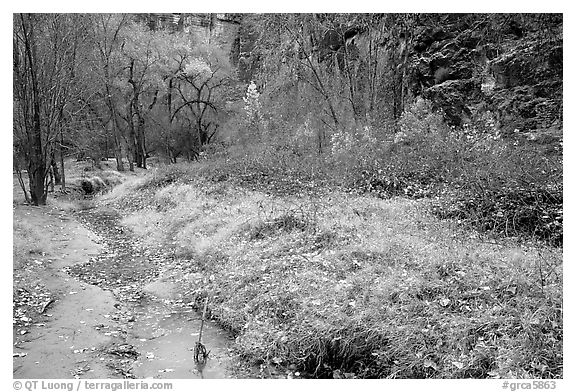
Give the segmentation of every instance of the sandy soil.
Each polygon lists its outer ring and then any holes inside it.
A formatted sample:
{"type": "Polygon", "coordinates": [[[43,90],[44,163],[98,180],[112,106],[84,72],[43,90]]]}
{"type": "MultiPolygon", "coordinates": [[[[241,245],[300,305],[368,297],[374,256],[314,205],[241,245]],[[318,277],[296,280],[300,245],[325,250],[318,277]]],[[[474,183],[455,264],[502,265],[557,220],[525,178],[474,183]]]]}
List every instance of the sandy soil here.
{"type": "Polygon", "coordinates": [[[14,223],[39,228],[46,241],[43,254],[35,255],[34,277],[50,294],[53,300],[43,313],[37,309],[30,326],[14,325],[13,378],[218,378],[239,377],[239,373],[232,370],[240,364],[231,351],[232,341],[228,334],[209,321],[205,323],[202,342],[211,353],[205,366],[198,366],[193,359],[193,349],[198,338],[201,317],[182,296],[177,283],[181,278],[165,265],[166,257],[143,252],[130,232],[119,226],[117,212],[94,209],[80,215],[59,207],[59,203],[53,201],[46,207],[36,207],[14,204],[14,223]]]}
{"type": "Polygon", "coordinates": [[[26,353],[25,357],[15,357],[13,373],[15,378],[69,378],[75,376],[90,378],[112,378],[116,376],[109,364],[114,361],[107,355],[103,356],[102,348],[114,341],[114,334],[107,331],[117,331],[120,325],[111,318],[115,311],[115,299],[112,293],[93,286],[82,283],[70,277],[62,268],[83,262],[99,253],[102,247],[97,236],[85,228],[61,210],[55,207],[40,208],[36,207],[20,206],[14,210],[14,222],[22,221],[41,228],[45,236],[51,240],[49,251],[39,258],[44,263],[45,269],[42,273],[42,281],[49,291],[57,294],[58,298],[40,317],[42,325],[32,326],[25,335],[16,336],[14,342],[14,353],[26,353]]]}

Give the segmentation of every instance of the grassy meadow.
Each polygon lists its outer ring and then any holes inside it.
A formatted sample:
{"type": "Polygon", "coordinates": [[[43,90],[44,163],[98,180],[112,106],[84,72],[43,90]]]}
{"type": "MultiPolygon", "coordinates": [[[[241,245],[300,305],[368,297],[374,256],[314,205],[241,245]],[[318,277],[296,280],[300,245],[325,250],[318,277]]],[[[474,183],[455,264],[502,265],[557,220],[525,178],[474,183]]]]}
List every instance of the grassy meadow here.
{"type": "Polygon", "coordinates": [[[210,315],[234,334],[238,351],[254,365],[270,366],[310,376],[343,378],[366,377],[413,378],[562,378],[562,249],[505,240],[493,241],[448,220],[439,220],[430,214],[426,199],[415,201],[402,198],[380,199],[337,191],[303,192],[283,197],[236,185],[224,178],[206,177],[200,165],[177,165],[151,171],[147,176],[131,178],[103,196],[99,202],[125,212],[123,223],[144,240],[145,246],[170,248],[185,274],[183,292],[199,303],[208,295],[210,315]]]}

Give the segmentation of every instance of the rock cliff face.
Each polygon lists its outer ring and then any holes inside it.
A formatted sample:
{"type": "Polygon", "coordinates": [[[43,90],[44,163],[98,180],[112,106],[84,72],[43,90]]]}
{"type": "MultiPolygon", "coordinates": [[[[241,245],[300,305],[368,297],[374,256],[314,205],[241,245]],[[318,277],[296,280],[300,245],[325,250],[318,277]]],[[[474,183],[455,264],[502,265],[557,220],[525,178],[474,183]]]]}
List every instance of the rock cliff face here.
{"type": "Polygon", "coordinates": [[[213,14],[197,14],[173,13],[171,14],[148,14],[148,23],[151,28],[158,28],[171,29],[188,33],[209,44],[214,45],[228,54],[232,65],[237,68],[239,79],[244,82],[248,82],[253,78],[257,68],[257,57],[251,55],[257,38],[261,32],[253,30],[247,23],[243,23],[246,15],[229,13],[213,14]]]}
{"type": "Polygon", "coordinates": [[[483,15],[447,15],[417,27],[411,44],[408,82],[413,96],[422,96],[431,100],[437,108],[442,108],[449,122],[457,126],[469,120],[476,112],[489,110],[493,112],[503,132],[542,130],[558,134],[562,127],[562,69],[563,65],[562,46],[562,15],[499,15],[490,17],[483,15]]]}
{"type": "Polygon", "coordinates": [[[239,33],[241,25],[242,16],[239,14],[224,13],[220,14],[199,14],[177,13],[155,13],[151,14],[143,14],[139,16],[146,20],[150,29],[165,29],[185,32],[208,44],[213,45],[221,49],[230,56],[230,60],[233,65],[237,67],[240,56],[240,37],[239,33]]]}
{"type": "Polygon", "coordinates": [[[207,43],[218,47],[229,54],[232,64],[237,66],[239,55],[239,45],[238,34],[240,27],[240,22],[241,18],[233,14],[182,14],[180,22],[184,31],[197,37],[203,40],[207,43]]]}

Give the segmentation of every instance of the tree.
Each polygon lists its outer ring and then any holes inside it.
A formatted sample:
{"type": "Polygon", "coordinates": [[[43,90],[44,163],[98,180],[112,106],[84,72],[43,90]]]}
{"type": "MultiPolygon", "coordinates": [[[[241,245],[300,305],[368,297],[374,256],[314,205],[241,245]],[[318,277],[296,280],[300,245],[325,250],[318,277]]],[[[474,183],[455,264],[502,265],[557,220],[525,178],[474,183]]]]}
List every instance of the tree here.
{"type": "Polygon", "coordinates": [[[122,159],[122,142],[124,138],[117,106],[121,100],[117,86],[117,79],[122,70],[122,64],[120,54],[121,47],[123,43],[122,32],[128,22],[128,15],[94,14],[92,18],[92,32],[93,40],[92,69],[97,79],[98,85],[102,87],[95,95],[86,98],[88,105],[99,98],[105,104],[101,107],[108,112],[101,114],[96,112],[98,117],[107,119],[102,121],[105,127],[110,127],[113,138],[114,152],[118,171],[125,171],[122,159]]]}
{"type": "Polygon", "coordinates": [[[227,58],[221,51],[202,44],[195,47],[188,60],[181,63],[176,75],[174,87],[178,94],[179,102],[171,116],[175,119],[182,110],[186,110],[190,116],[189,121],[190,127],[195,133],[195,145],[192,149],[193,157],[197,157],[202,147],[210,142],[216,133],[219,126],[218,119],[219,112],[222,108],[224,101],[224,93],[231,84],[231,68],[227,58]]]}
{"type": "Polygon", "coordinates": [[[403,111],[404,103],[410,98],[407,81],[410,48],[407,43],[411,39],[415,16],[407,14],[276,14],[251,16],[246,22],[252,25],[252,30],[267,31],[260,36],[251,57],[259,59],[259,78],[265,110],[269,112],[271,123],[278,130],[299,128],[296,124],[303,125],[315,122],[312,127],[317,134],[315,138],[317,151],[323,153],[332,135],[349,132],[355,133],[364,128],[374,126],[383,132],[393,132],[395,123],[403,111]],[[277,115],[280,110],[284,116],[277,115]]]}
{"type": "Polygon", "coordinates": [[[31,202],[36,205],[45,205],[48,191],[47,177],[52,161],[57,137],[62,131],[65,119],[65,110],[72,97],[71,86],[75,78],[76,60],[76,50],[82,35],[81,20],[73,15],[61,14],[15,14],[13,36],[13,79],[14,141],[27,166],[31,202]]]}
{"type": "Polygon", "coordinates": [[[178,156],[184,155],[189,159],[197,159],[203,147],[214,140],[221,123],[226,115],[225,106],[234,85],[233,72],[226,55],[220,50],[204,44],[201,39],[182,32],[169,33],[156,31],[152,33],[159,49],[158,59],[151,68],[154,84],[153,94],[149,94],[148,102],[155,102],[154,106],[148,105],[148,121],[155,126],[156,132],[150,132],[148,138],[152,148],[165,152],[171,162],[175,162],[178,156]]]}
{"type": "Polygon", "coordinates": [[[124,119],[128,126],[130,136],[127,142],[137,166],[138,167],[146,168],[147,151],[146,146],[146,126],[147,118],[158,101],[160,90],[164,87],[162,77],[165,71],[162,57],[165,55],[166,35],[160,31],[151,31],[144,24],[133,22],[128,24],[124,34],[125,40],[121,50],[126,63],[124,77],[128,87],[127,96],[127,108],[124,119]]]}

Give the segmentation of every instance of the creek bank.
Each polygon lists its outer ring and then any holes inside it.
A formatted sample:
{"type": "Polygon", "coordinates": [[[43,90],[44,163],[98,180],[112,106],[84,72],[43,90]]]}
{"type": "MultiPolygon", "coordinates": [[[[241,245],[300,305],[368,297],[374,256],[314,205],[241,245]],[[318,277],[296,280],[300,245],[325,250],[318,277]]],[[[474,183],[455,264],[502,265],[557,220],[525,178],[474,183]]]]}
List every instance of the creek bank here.
{"type": "Polygon", "coordinates": [[[205,366],[198,366],[193,359],[193,347],[198,339],[201,316],[196,310],[194,302],[185,296],[178,284],[183,278],[181,269],[174,268],[174,254],[169,250],[150,250],[143,247],[129,229],[119,224],[121,216],[114,210],[102,207],[85,209],[76,214],[78,220],[102,237],[105,243],[103,251],[86,262],[68,268],[68,272],[82,281],[111,291],[118,301],[117,307],[122,321],[126,326],[121,349],[113,348],[116,352],[132,361],[123,368],[126,377],[143,378],[230,378],[239,376],[242,365],[232,349],[233,341],[229,334],[210,321],[204,324],[202,342],[211,353],[205,366]]]}

